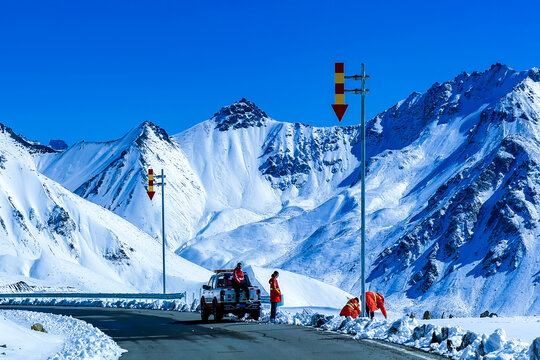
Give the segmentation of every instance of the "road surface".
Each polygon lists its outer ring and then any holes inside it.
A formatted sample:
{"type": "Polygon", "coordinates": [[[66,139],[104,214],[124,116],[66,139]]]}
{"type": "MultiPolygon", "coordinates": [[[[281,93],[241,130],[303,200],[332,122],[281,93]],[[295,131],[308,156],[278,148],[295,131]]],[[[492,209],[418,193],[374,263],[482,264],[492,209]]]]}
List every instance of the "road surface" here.
{"type": "Polygon", "coordinates": [[[199,314],[170,311],[73,307],[19,306],[0,306],[1,309],[16,309],[38,311],[72,316],[92,324],[114,339],[122,348],[129,351],[122,355],[121,360],[180,359],[217,359],[222,360],[233,359],[237,360],[246,359],[255,360],[274,359],[323,359],[402,360],[445,359],[445,358],[405,347],[372,340],[354,340],[349,336],[318,330],[314,328],[277,324],[246,322],[235,322],[227,319],[218,323],[202,323],[199,314]]]}

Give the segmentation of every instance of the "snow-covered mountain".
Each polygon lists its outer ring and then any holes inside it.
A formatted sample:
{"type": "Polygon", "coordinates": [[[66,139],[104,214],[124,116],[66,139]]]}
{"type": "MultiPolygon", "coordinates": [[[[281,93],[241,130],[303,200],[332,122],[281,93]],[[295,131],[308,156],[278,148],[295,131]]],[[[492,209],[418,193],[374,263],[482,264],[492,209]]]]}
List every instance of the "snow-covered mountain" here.
{"type": "MultiPolygon", "coordinates": [[[[368,122],[367,224],[368,288],[389,294],[389,307],[441,307],[457,313],[473,314],[486,308],[499,313],[524,314],[539,313],[540,254],[536,226],[540,210],[537,191],[540,102],[540,70],[518,72],[497,63],[485,72],[463,73],[447,83],[433,85],[425,94],[415,93],[368,122]]],[[[359,133],[358,127],[322,127],[276,122],[250,102],[244,99],[219,111],[210,119],[173,137],[151,123],[144,123],[121,139],[107,143],[80,143],[63,152],[36,156],[39,171],[83,197],[117,213],[151,235],[159,234],[159,203],[153,206],[145,194],[146,168],[165,169],[169,184],[166,188],[169,247],[187,259],[209,268],[231,265],[240,260],[259,266],[273,266],[308,275],[352,292],[359,292],[359,188],[358,183],[359,133]]]]}
{"type": "Polygon", "coordinates": [[[189,163],[178,146],[163,130],[147,121],[130,131],[121,139],[104,143],[79,142],[64,152],[48,154],[37,158],[39,171],[63,185],[72,192],[113,212],[139,227],[156,239],[161,239],[161,199],[157,195],[152,202],[147,195],[147,170],[153,168],[156,174],[163,168],[166,174],[167,216],[168,244],[174,248],[179,246],[181,239],[191,238],[196,225],[203,214],[206,194],[196,174],[192,171],[189,163]]]}
{"type": "MultiPolygon", "coordinates": [[[[339,127],[322,129],[300,124],[280,123],[269,118],[251,102],[243,100],[223,108],[210,119],[174,137],[169,137],[164,130],[148,122],[132,130],[121,139],[105,143],[79,142],[66,151],[37,157],[38,167],[43,174],[61,183],[73,192],[118,214],[155,237],[160,237],[161,206],[159,196],[150,201],[146,194],[147,168],[153,168],[156,173],[163,169],[167,178],[166,195],[166,220],[169,246],[174,249],[187,247],[186,242],[192,242],[279,214],[290,200],[307,208],[317,206],[335,193],[337,188],[358,165],[356,146],[357,129],[339,127]]],[[[221,266],[224,262],[220,260],[207,266],[221,266]]]]}
{"type": "MultiPolygon", "coordinates": [[[[502,313],[537,314],[540,310],[538,284],[540,257],[536,226],[539,208],[536,198],[538,162],[538,123],[540,112],[539,69],[518,73],[503,65],[495,65],[484,73],[462,74],[445,84],[436,84],[425,94],[414,94],[371,121],[368,130],[371,155],[367,178],[367,220],[369,267],[368,287],[390,295],[390,302],[448,310],[463,314],[476,314],[481,309],[490,308],[502,313]]],[[[338,278],[345,289],[358,289],[358,221],[355,214],[328,225],[297,249],[293,256],[283,259],[282,267],[295,271],[307,263],[318,264],[307,274],[335,282],[338,278]],[[327,256],[336,248],[349,243],[351,247],[339,256],[327,256]],[[320,268],[330,269],[320,274],[320,268]]],[[[357,198],[357,189],[351,189],[348,193],[357,198]]]]}
{"type": "MultiPolygon", "coordinates": [[[[50,148],[30,143],[0,123],[0,276],[2,286],[21,281],[34,286],[44,285],[63,289],[70,286],[75,290],[100,291],[161,291],[161,247],[160,243],[117,215],[79,197],[37,171],[33,158],[55,153],[50,148]]],[[[208,278],[210,272],[169,252],[167,256],[168,291],[180,291],[197,287],[208,278]]]]}

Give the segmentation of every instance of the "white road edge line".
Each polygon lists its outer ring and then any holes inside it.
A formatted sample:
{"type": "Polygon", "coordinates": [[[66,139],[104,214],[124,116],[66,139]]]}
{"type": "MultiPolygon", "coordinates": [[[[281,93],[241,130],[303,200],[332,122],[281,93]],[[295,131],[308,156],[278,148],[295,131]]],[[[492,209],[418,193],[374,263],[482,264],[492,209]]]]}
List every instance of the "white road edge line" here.
{"type": "Polygon", "coordinates": [[[429,360],[433,360],[433,357],[429,357],[418,353],[416,353],[411,350],[407,350],[402,348],[398,346],[395,346],[381,342],[370,339],[362,339],[362,340],[389,348],[411,355],[415,356],[419,358],[429,360]]]}

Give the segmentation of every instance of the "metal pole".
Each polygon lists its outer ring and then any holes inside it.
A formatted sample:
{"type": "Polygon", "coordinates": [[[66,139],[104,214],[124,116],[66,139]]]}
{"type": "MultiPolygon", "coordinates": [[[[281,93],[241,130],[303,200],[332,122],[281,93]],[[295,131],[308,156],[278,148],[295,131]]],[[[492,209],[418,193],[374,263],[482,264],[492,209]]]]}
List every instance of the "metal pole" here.
{"type": "Polygon", "coordinates": [[[366,307],[365,290],[365,149],[366,151],[365,142],[365,75],[364,62],[361,65],[361,106],[361,280],[362,302],[362,318],[367,316],[365,308],[366,307]]]}
{"type": "Polygon", "coordinates": [[[166,294],[166,288],[165,255],[165,215],[164,198],[165,180],[164,171],[162,168],[161,172],[161,176],[162,198],[162,248],[163,254],[162,252],[163,258],[163,294],[166,294]]]}

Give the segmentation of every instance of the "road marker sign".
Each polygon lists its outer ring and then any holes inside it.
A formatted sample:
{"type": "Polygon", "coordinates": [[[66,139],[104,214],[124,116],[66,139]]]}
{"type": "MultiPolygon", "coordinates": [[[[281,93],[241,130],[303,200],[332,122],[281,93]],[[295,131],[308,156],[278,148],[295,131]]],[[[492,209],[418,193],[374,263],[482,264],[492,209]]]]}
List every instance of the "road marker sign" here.
{"type": "Polygon", "coordinates": [[[152,200],[155,193],[153,187],[154,176],[153,173],[153,169],[149,169],[148,172],[148,189],[147,193],[150,199],[151,200],[152,200]]]}
{"type": "Polygon", "coordinates": [[[341,121],[348,106],[349,105],[345,104],[344,95],[345,90],[344,87],[344,78],[345,80],[344,71],[344,63],[335,63],[335,104],[332,104],[332,107],[339,121],[341,121]]]}

